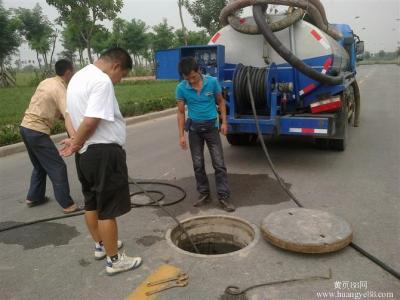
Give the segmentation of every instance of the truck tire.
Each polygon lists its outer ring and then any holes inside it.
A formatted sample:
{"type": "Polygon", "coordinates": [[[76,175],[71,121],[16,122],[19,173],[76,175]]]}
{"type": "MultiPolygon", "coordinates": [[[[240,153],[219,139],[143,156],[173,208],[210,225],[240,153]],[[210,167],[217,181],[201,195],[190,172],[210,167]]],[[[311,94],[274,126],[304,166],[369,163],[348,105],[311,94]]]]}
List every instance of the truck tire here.
{"type": "Polygon", "coordinates": [[[229,144],[233,146],[245,146],[253,144],[256,140],[257,136],[256,136],[253,134],[227,134],[226,137],[229,144]]]}

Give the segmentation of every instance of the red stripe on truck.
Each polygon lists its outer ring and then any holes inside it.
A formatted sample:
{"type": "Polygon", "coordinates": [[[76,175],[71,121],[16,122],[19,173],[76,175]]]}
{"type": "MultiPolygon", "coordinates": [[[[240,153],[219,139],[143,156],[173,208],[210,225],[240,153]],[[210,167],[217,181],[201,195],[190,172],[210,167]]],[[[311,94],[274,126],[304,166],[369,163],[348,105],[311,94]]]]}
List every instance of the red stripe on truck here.
{"type": "Polygon", "coordinates": [[[306,93],[307,93],[314,89],[315,88],[315,84],[311,84],[303,88],[303,92],[306,93]]]}
{"type": "Polygon", "coordinates": [[[218,32],[212,37],[211,41],[214,43],[220,38],[221,34],[218,32]]]}
{"type": "Polygon", "coordinates": [[[310,33],[312,34],[317,41],[320,41],[322,37],[320,36],[316,30],[312,30],[310,33]]]}
{"type": "Polygon", "coordinates": [[[342,107],[342,103],[340,97],[336,97],[338,98],[333,98],[317,102],[310,105],[312,114],[313,113],[317,113],[331,111],[337,110],[341,108],[342,107]]]}
{"type": "Polygon", "coordinates": [[[332,62],[332,58],[330,56],[326,61],[323,66],[323,69],[326,70],[331,66],[332,62]]]}
{"type": "Polygon", "coordinates": [[[302,133],[314,133],[314,128],[301,128],[302,133]]]}

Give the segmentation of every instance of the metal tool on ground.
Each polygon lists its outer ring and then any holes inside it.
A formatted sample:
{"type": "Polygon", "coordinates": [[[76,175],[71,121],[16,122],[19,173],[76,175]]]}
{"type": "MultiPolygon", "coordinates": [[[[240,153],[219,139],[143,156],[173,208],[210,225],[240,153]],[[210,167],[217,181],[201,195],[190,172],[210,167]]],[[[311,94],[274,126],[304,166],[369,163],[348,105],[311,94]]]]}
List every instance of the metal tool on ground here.
{"type": "Polygon", "coordinates": [[[158,268],[151,274],[138,286],[135,289],[131,294],[127,296],[125,300],[152,300],[156,297],[157,293],[176,287],[183,287],[188,285],[188,276],[179,268],[173,265],[163,264],[158,268]]]}
{"type": "Polygon", "coordinates": [[[159,293],[166,290],[177,287],[184,287],[188,285],[188,277],[184,278],[186,279],[181,280],[179,279],[171,282],[170,280],[167,284],[168,285],[164,285],[153,290],[146,292],[146,295],[149,296],[154,294],[159,293]]]}
{"type": "Polygon", "coordinates": [[[147,286],[154,286],[169,282],[174,281],[178,282],[187,281],[189,278],[187,274],[185,273],[180,273],[176,275],[171,277],[167,277],[167,278],[154,281],[151,281],[147,283],[147,286]]]}
{"type": "Polygon", "coordinates": [[[243,294],[252,289],[264,286],[268,286],[272,285],[288,283],[293,282],[301,282],[313,280],[327,280],[332,278],[332,272],[330,268],[329,270],[329,274],[325,276],[315,276],[300,278],[291,279],[276,281],[267,282],[259,284],[253,285],[244,289],[241,289],[237,286],[232,286],[234,285],[228,286],[225,290],[225,294],[232,295],[239,295],[243,294]]]}

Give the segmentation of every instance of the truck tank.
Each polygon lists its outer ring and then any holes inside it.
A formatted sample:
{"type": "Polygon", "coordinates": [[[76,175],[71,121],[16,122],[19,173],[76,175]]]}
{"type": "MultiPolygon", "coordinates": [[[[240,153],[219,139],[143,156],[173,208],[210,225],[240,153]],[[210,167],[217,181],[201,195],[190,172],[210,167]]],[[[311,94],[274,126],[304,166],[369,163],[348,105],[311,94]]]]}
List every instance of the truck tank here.
{"type": "MultiPolygon", "coordinates": [[[[326,33],[304,20],[300,20],[291,26],[275,33],[277,37],[286,48],[290,49],[292,53],[312,67],[317,69],[323,67],[320,62],[325,62],[330,61],[330,71],[334,74],[349,70],[349,55],[343,47],[339,43],[326,33]]],[[[225,62],[229,64],[240,64],[256,67],[264,67],[274,62],[280,68],[288,67],[287,63],[265,40],[261,34],[246,34],[236,31],[232,26],[228,25],[217,32],[210,40],[209,45],[219,44],[225,46],[225,62]]],[[[256,25],[252,16],[239,19],[242,24],[256,25]]],[[[285,16],[271,16],[267,22],[277,22],[285,16]]],[[[327,69],[327,64],[324,69],[327,69]]]]}

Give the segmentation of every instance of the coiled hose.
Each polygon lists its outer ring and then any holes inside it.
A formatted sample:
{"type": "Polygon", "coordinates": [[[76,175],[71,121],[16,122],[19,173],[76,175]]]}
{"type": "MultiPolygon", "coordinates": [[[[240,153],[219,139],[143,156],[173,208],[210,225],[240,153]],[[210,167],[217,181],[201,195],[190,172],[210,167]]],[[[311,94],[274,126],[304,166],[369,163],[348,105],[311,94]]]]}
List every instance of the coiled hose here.
{"type": "MultiPolygon", "coordinates": [[[[230,2],[221,12],[220,19],[222,24],[225,25],[229,24],[229,16],[231,20],[236,20],[233,16],[236,11],[247,6],[253,6],[253,16],[259,30],[267,41],[275,51],[293,67],[310,78],[327,85],[335,85],[342,84],[346,78],[353,76],[355,75],[350,73],[332,76],[321,73],[315,70],[306,64],[285,47],[274,34],[271,26],[266,21],[264,13],[268,4],[273,4],[284,5],[292,7],[298,7],[304,9],[310,16],[314,24],[323,31],[335,39],[338,40],[342,38],[342,34],[334,27],[329,24],[326,18],[325,10],[319,0],[238,0],[230,2]]],[[[290,18],[294,20],[292,15],[285,18],[290,18]]],[[[292,24],[289,22],[285,21],[286,25],[292,24]]],[[[234,29],[238,26],[234,25],[234,29]]]]}
{"type": "MultiPolygon", "coordinates": [[[[222,9],[220,16],[221,25],[225,26],[229,24],[229,17],[234,16],[235,12],[239,10],[248,6],[262,5],[264,12],[266,9],[267,5],[271,4],[276,5],[282,5],[290,7],[297,7],[303,9],[310,17],[313,23],[320,29],[325,32],[336,40],[340,40],[342,36],[341,32],[331,25],[329,23],[327,20],[325,11],[323,6],[319,0],[236,0],[232,1],[222,9]]],[[[285,23],[290,24],[290,21],[284,21],[285,23]]],[[[289,16],[286,18],[294,18],[289,16]]]]}
{"type": "Polygon", "coordinates": [[[251,102],[250,97],[247,86],[248,84],[246,78],[249,73],[251,83],[254,88],[253,92],[255,96],[255,106],[258,114],[268,114],[267,105],[266,85],[265,82],[266,76],[268,73],[266,68],[257,68],[243,65],[239,63],[236,69],[234,74],[233,79],[235,106],[237,113],[242,114],[251,114],[251,102]]]}

